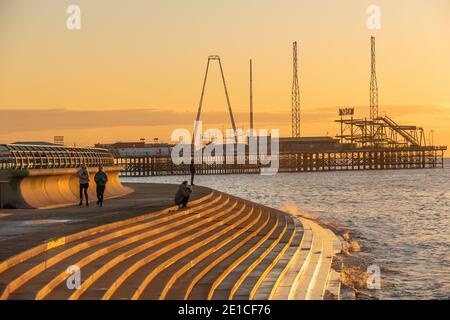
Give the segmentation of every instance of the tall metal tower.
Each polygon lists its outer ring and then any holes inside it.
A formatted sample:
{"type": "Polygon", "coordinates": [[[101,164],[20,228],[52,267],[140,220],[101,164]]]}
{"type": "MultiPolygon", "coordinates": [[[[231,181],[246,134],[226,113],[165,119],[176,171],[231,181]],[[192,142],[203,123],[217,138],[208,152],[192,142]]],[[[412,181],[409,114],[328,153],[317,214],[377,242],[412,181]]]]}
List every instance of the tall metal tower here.
{"type": "Polygon", "coordinates": [[[375,37],[371,36],[371,71],[370,94],[370,119],[373,120],[377,118],[378,118],[378,87],[376,73],[376,54],[375,41],[375,37]]]}
{"type": "MultiPolygon", "coordinates": [[[[216,55],[210,55],[208,58],[202,89],[198,110],[196,118],[196,123],[194,129],[194,133],[192,141],[192,144],[194,144],[194,140],[196,136],[198,130],[197,125],[200,120],[201,111],[202,109],[203,101],[206,85],[208,74],[210,62],[213,60],[218,61],[220,69],[223,85],[226,97],[228,108],[230,118],[232,126],[234,133],[236,133],[236,127],[234,118],[230,101],[227,88],[224,74],[220,58],[220,56],[216,55]]],[[[235,143],[237,143],[237,138],[235,135],[235,143]]]]}
{"type": "Polygon", "coordinates": [[[250,58],[250,129],[253,129],[253,96],[252,83],[252,61],[250,58]]]}
{"type": "Polygon", "coordinates": [[[292,137],[300,137],[300,94],[298,77],[297,56],[297,42],[293,42],[293,72],[292,95],[292,137]]]}

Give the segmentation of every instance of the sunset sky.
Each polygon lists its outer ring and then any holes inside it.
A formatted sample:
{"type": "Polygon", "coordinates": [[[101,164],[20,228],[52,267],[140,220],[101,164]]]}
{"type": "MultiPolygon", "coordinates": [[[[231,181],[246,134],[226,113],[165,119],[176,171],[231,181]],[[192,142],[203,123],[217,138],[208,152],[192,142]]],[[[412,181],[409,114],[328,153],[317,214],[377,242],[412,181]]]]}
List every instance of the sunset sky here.
{"type": "MultiPolygon", "coordinates": [[[[52,140],[54,135],[64,135],[67,144],[89,145],[95,143],[158,138],[168,142],[173,129],[185,127],[192,130],[208,55],[217,54],[221,56],[237,126],[248,128],[249,88],[249,58],[253,59],[255,124],[257,128],[280,128],[283,135],[290,135],[291,86],[292,78],[292,41],[299,42],[299,68],[301,95],[302,135],[335,135],[339,127],[334,121],[339,106],[355,106],[358,117],[365,117],[369,115],[370,35],[376,36],[380,113],[389,115],[398,122],[424,127],[427,133],[433,129],[436,144],[450,145],[450,0],[442,0],[150,0],[0,0],[0,143],[22,140],[52,140]],[[379,5],[382,11],[382,30],[370,30],[366,27],[367,7],[372,4],[379,5]],[[81,7],[81,30],[66,29],[67,6],[75,4],[81,7]]],[[[213,63],[203,106],[205,127],[225,128],[230,126],[218,65],[213,63]]]]}

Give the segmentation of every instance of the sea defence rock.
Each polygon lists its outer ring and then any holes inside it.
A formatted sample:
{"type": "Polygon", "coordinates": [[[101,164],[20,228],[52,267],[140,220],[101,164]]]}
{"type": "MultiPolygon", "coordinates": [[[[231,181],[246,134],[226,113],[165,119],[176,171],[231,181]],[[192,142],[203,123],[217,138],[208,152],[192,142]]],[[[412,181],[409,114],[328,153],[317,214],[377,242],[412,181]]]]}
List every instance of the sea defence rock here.
{"type": "MultiPolygon", "coordinates": [[[[79,181],[76,172],[80,169],[74,168],[60,168],[58,169],[41,169],[19,170],[2,170],[0,173],[0,181],[2,181],[2,199],[3,207],[8,208],[47,208],[71,205],[79,203],[79,181]]],[[[118,175],[122,168],[119,166],[105,166],[104,170],[108,177],[108,181],[105,193],[105,198],[111,198],[123,196],[132,192],[134,190],[122,185],[118,175]]],[[[98,169],[94,167],[88,168],[90,175],[90,186],[88,190],[89,200],[92,202],[96,201],[96,186],[94,180],[94,176],[98,169]]]]}

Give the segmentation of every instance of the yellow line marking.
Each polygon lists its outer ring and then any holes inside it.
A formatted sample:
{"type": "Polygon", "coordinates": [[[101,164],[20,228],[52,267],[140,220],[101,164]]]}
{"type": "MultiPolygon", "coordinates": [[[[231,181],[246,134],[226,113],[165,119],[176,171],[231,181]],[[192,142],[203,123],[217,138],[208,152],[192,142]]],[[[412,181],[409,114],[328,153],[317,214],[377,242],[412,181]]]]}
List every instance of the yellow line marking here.
{"type": "MultiPolygon", "coordinates": [[[[280,284],[287,272],[292,266],[297,258],[297,256],[299,253],[304,243],[305,237],[305,231],[303,228],[303,233],[301,241],[299,245],[295,251],[287,265],[285,267],[280,274],[269,295],[268,299],[271,300],[273,299],[280,284]]],[[[293,219],[297,219],[294,216],[293,219]]]]}
{"type": "MultiPolygon", "coordinates": [[[[294,224],[294,229],[288,242],[279,253],[277,256],[266,269],[262,274],[257,281],[257,282],[250,292],[249,299],[253,300],[255,294],[262,283],[269,273],[273,268],[279,261],[291,245],[297,230],[296,226],[294,224]]],[[[278,276],[281,277],[281,274],[278,276]]]]}
{"type": "MultiPolygon", "coordinates": [[[[161,232],[173,229],[197,218],[215,210],[219,209],[224,206],[224,203],[195,215],[191,215],[186,218],[176,222],[130,237],[102,248],[74,263],[80,268],[103,256],[120,248],[146,238],[157,234],[161,232]]],[[[38,300],[45,298],[48,294],[69,276],[67,272],[63,271],[48,283],[37,293],[36,298],[38,300]]],[[[185,215],[190,212],[188,210],[180,212],[180,214],[185,215]]],[[[84,284],[82,284],[81,288],[76,291],[80,291],[84,284]]],[[[143,228],[138,225],[139,229],[143,228]]],[[[221,196],[217,198],[221,199],[221,196]]],[[[166,220],[170,221],[171,219],[166,220]]]]}
{"type": "MultiPolygon", "coordinates": [[[[221,262],[230,256],[258,234],[263,228],[267,226],[269,221],[270,215],[266,214],[266,219],[263,224],[235,246],[231,249],[219,257],[210,264],[203,269],[190,283],[186,292],[184,296],[184,300],[188,299],[195,285],[211,270],[221,262]]],[[[263,213],[260,209],[260,215],[263,213]]]]}
{"type": "MultiPolygon", "coordinates": [[[[154,226],[186,214],[195,209],[202,208],[206,205],[217,202],[221,196],[218,196],[215,200],[199,206],[180,212],[176,215],[172,215],[153,220],[149,222],[119,230],[114,231],[105,235],[83,242],[61,252],[39,263],[19,276],[9,283],[0,297],[0,300],[4,300],[8,298],[11,293],[15,291],[31,279],[48,268],[60,262],[64,259],[91,247],[109,240],[153,225],[154,226]]],[[[163,215],[162,211],[152,216],[157,217],[163,215]]],[[[65,243],[67,243],[67,237],[65,237],[65,243]]],[[[47,250],[47,244],[45,244],[45,249],[47,250]]],[[[68,276],[66,272],[63,273],[68,276]]]]}
{"type": "Polygon", "coordinates": [[[214,282],[208,294],[207,300],[211,300],[213,297],[214,293],[216,289],[228,274],[233,270],[243,261],[249,256],[263,243],[270,237],[277,227],[279,222],[277,216],[276,218],[276,222],[270,231],[254,245],[243,255],[241,256],[237,259],[230,265],[227,268],[214,282]]]}
{"type": "MultiPolygon", "coordinates": [[[[65,244],[102,232],[125,226],[126,225],[138,222],[157,216],[168,213],[176,209],[178,206],[173,206],[159,211],[154,212],[136,217],[103,225],[79,232],[65,237],[65,244]]],[[[16,255],[0,263],[0,274],[12,267],[29,259],[46,251],[47,251],[47,245],[45,242],[44,244],[37,246],[16,255]]],[[[214,192],[211,193],[201,198],[192,201],[190,204],[193,205],[204,202],[213,196],[214,192]]]]}
{"type": "MultiPolygon", "coordinates": [[[[213,221],[215,218],[225,214],[232,210],[234,207],[220,211],[212,216],[201,221],[180,229],[156,239],[155,239],[117,256],[113,259],[109,261],[91,275],[81,284],[80,288],[75,291],[69,298],[69,300],[76,300],[98,279],[107,271],[119,263],[139,253],[167,240],[169,240],[209,222],[213,221]]],[[[198,219],[204,215],[206,215],[206,211],[193,216],[192,215],[193,219],[198,219]]],[[[222,207],[226,206],[230,200],[228,198],[227,201],[222,204],[222,207]]],[[[217,211],[217,208],[212,209],[217,211]]],[[[77,264],[79,266],[81,265],[77,264]]]]}
{"type": "Polygon", "coordinates": [[[48,250],[61,246],[65,244],[65,237],[62,237],[53,241],[48,242],[47,245],[47,250],[48,250]]]}
{"type": "Polygon", "coordinates": [[[276,239],[259,257],[252,262],[248,268],[244,271],[239,278],[235,283],[232,288],[229,295],[229,300],[233,299],[234,295],[238,289],[247,277],[254,269],[255,267],[261,263],[264,259],[273,249],[280,241],[284,235],[287,229],[287,223],[285,220],[285,224],[282,230],[282,231],[276,239]]]}
{"type": "MultiPolygon", "coordinates": [[[[190,263],[186,264],[175,273],[169,280],[166,284],[159,298],[161,300],[165,299],[168,293],[172,287],[175,282],[184,274],[194,266],[209,256],[213,253],[226,245],[235,239],[255,225],[260,220],[261,216],[261,212],[259,212],[257,218],[240,230],[227,238],[222,242],[215,246],[207,250],[190,261],[190,263]]],[[[254,209],[252,207],[250,214],[251,215],[254,209]]]]}
{"type": "MultiPolygon", "coordinates": [[[[142,282],[138,288],[132,296],[132,300],[137,300],[142,294],[150,282],[162,271],[183,257],[186,256],[210,242],[218,238],[229,231],[233,229],[237,225],[243,223],[242,219],[238,220],[238,221],[207,238],[202,241],[196,243],[187,249],[165,261],[152,271],[142,282]]],[[[219,227],[237,217],[244,211],[246,206],[244,205],[240,210],[227,218],[206,229],[201,231],[201,234],[194,236],[196,237],[200,236],[219,227]]],[[[156,258],[169,250],[162,250],[161,254],[154,254],[154,258],[156,258]]],[[[251,214],[250,212],[246,214],[247,221],[251,214]]],[[[190,241],[191,239],[187,239],[190,241]]]]}

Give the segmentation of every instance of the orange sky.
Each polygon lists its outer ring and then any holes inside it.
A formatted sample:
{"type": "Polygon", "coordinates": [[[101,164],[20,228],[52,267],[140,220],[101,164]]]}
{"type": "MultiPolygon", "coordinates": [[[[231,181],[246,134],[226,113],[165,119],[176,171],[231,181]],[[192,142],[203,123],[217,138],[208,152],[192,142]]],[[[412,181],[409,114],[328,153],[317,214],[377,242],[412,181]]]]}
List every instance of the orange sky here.
{"type": "MultiPolygon", "coordinates": [[[[290,96],[292,76],[292,41],[298,41],[303,135],[335,134],[339,127],[333,122],[339,106],[355,106],[359,117],[367,117],[370,71],[370,35],[377,36],[377,66],[380,96],[380,113],[387,113],[399,122],[411,123],[435,131],[435,143],[450,145],[450,8],[449,0],[382,0],[378,1],[350,0],[333,1],[325,0],[229,0],[225,1],[189,0],[154,0],[150,1],[88,0],[0,0],[0,143],[21,140],[52,140],[54,135],[64,135],[67,143],[88,144],[156,137],[168,141],[172,130],[181,127],[191,128],[199,98],[207,56],[212,53],[221,55],[231,100],[239,127],[248,126],[248,59],[253,58],[255,119],[257,127],[278,128],[287,136],[290,132],[290,96]],[[74,2],[80,6],[82,14],[81,30],[71,31],[66,28],[66,7],[74,2]],[[380,5],[382,12],[382,29],[377,32],[366,28],[367,8],[370,4],[380,5]]],[[[211,71],[204,103],[205,126],[229,127],[226,104],[217,68],[215,64],[211,71]]]]}

